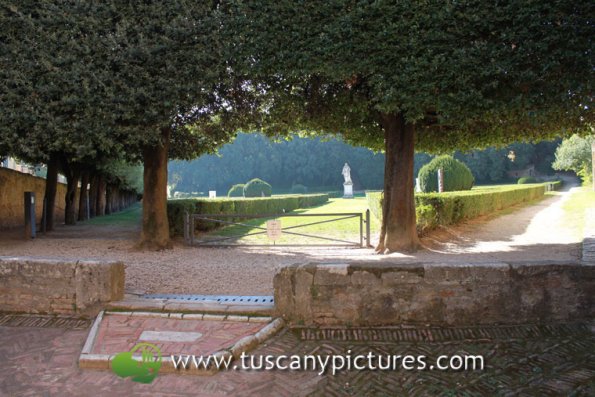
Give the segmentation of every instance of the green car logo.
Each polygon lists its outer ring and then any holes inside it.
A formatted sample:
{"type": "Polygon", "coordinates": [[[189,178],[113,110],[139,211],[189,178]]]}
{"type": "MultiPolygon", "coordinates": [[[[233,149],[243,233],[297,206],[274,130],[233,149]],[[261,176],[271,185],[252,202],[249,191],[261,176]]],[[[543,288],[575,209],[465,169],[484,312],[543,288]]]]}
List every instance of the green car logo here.
{"type": "Polygon", "coordinates": [[[139,343],[132,348],[129,352],[123,352],[116,355],[112,361],[112,369],[118,376],[123,378],[130,377],[133,381],[143,383],[151,383],[157,375],[160,368],[162,359],[160,349],[149,343],[139,343]],[[140,351],[141,355],[141,360],[133,359],[133,354],[140,351]]]}

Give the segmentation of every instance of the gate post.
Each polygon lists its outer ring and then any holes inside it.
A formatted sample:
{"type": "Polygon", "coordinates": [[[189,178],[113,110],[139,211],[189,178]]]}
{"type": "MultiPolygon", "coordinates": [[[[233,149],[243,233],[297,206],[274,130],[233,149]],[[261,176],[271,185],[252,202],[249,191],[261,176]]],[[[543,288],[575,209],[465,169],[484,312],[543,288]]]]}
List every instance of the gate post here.
{"type": "Polygon", "coordinates": [[[24,206],[25,234],[25,238],[36,238],[36,225],[35,202],[35,192],[24,192],[24,206]]]}
{"type": "Polygon", "coordinates": [[[372,247],[372,245],[370,239],[370,211],[368,208],[366,211],[366,243],[367,247],[372,247]]]}
{"type": "Polygon", "coordinates": [[[363,242],[363,222],[364,222],[362,214],[360,212],[359,216],[360,224],[360,248],[362,248],[364,247],[363,242]]]}
{"type": "Polygon", "coordinates": [[[184,239],[187,244],[189,241],[189,215],[187,211],[186,212],[185,210],[184,215],[183,229],[184,239]]]}

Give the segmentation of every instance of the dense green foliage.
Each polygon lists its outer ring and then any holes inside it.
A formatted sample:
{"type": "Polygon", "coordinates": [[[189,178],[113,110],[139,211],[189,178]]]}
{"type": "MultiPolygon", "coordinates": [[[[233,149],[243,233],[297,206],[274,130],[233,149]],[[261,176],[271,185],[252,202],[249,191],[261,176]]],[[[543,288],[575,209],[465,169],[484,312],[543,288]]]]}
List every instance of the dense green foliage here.
{"type": "MultiPolygon", "coordinates": [[[[240,133],[234,142],[223,146],[217,155],[204,155],[190,162],[182,161],[173,161],[169,163],[170,175],[169,181],[175,191],[194,192],[205,192],[209,190],[226,191],[234,184],[243,183],[255,177],[259,177],[269,182],[274,188],[289,191],[294,184],[300,184],[310,187],[326,187],[331,190],[341,190],[343,179],[341,172],[344,163],[348,161],[352,170],[352,176],[356,189],[380,189],[383,181],[383,169],[384,155],[359,147],[354,147],[337,139],[306,138],[294,137],[290,140],[271,141],[261,134],[252,134],[240,133]]],[[[420,160],[429,156],[420,155],[420,160]]]]}
{"type": "Polygon", "coordinates": [[[271,105],[263,109],[264,130],[273,134],[289,131],[319,131],[342,134],[348,141],[382,149],[384,136],[379,120],[379,114],[403,114],[407,122],[416,124],[418,148],[435,151],[482,147],[518,140],[539,139],[581,129],[593,119],[593,112],[585,105],[590,103],[593,89],[593,75],[591,6],[587,3],[565,0],[554,2],[416,2],[365,2],[331,1],[305,5],[291,1],[249,0],[224,3],[225,30],[239,69],[246,70],[261,87],[265,87],[271,105]]]}
{"type": "Polygon", "coordinates": [[[308,191],[307,187],[303,185],[299,184],[296,184],[292,186],[291,190],[292,194],[306,194],[308,191]]]}
{"type": "MultiPolygon", "coordinates": [[[[0,153],[13,155],[32,163],[47,162],[53,170],[57,168],[67,177],[70,192],[66,196],[66,223],[74,223],[73,214],[76,187],[80,178],[105,181],[104,167],[114,161],[137,161],[144,158],[151,184],[144,187],[142,239],[159,248],[167,245],[164,191],[165,178],[153,176],[167,172],[154,154],[160,151],[173,158],[192,158],[200,154],[211,152],[234,136],[239,126],[249,126],[250,108],[241,103],[249,95],[235,76],[223,54],[215,2],[180,0],[136,3],[112,0],[93,2],[24,0],[3,2],[0,8],[1,28],[0,39],[0,153]]],[[[120,180],[118,175],[108,174],[108,188],[94,189],[98,203],[114,189],[113,183],[120,180]]],[[[48,178],[47,184],[55,188],[55,178],[48,178]]]]}
{"type": "Polygon", "coordinates": [[[232,186],[228,192],[227,196],[230,197],[244,197],[244,189],[245,185],[243,184],[236,184],[232,186]]]}
{"type": "MultiPolygon", "coordinates": [[[[510,185],[494,187],[481,188],[463,192],[431,193],[423,193],[415,195],[418,233],[422,233],[430,230],[440,225],[444,226],[454,224],[466,219],[471,219],[479,216],[488,215],[496,211],[542,197],[545,192],[545,184],[528,186],[520,186],[510,185]]],[[[371,212],[380,220],[382,216],[382,192],[368,192],[366,195],[371,212]]],[[[561,182],[549,182],[555,190],[559,187],[561,182]]]]}
{"type": "MultiPolygon", "coordinates": [[[[210,190],[227,193],[230,186],[244,182],[258,176],[271,183],[274,191],[288,192],[294,184],[306,185],[311,193],[321,187],[325,191],[342,189],[343,178],[340,172],[344,163],[349,162],[355,190],[373,189],[382,190],[384,173],[384,154],[360,147],[354,147],[338,139],[304,138],[295,136],[290,140],[271,141],[261,134],[252,134],[240,133],[234,141],[223,146],[216,155],[204,155],[192,161],[173,161],[169,163],[169,183],[174,191],[189,192],[206,192],[210,190]]],[[[551,164],[559,141],[545,141],[534,144],[528,143],[515,143],[501,149],[491,148],[464,153],[457,152],[454,157],[465,163],[471,170],[476,181],[480,183],[493,183],[507,181],[507,171],[523,169],[532,164],[537,170],[545,174],[552,174],[551,164]]],[[[414,175],[418,174],[419,169],[434,157],[425,153],[416,153],[414,163],[414,175]]]]}
{"type": "MultiPolygon", "coordinates": [[[[37,161],[47,160],[49,152],[64,152],[70,161],[88,162],[100,157],[123,156],[138,158],[143,146],[159,144],[161,137],[161,129],[173,126],[171,157],[189,158],[213,150],[236,132],[228,123],[236,102],[225,92],[232,77],[226,69],[220,51],[216,51],[217,22],[211,2],[176,1],[135,4],[117,1],[96,2],[43,2],[25,1],[2,7],[3,20],[0,83],[2,110],[0,114],[0,145],[6,152],[37,161]],[[223,99],[227,108],[225,114],[220,111],[223,99]],[[193,130],[186,127],[192,124],[197,125],[193,130]]],[[[234,98],[239,98],[240,91],[234,88],[234,98]]]]}
{"type": "MultiPolygon", "coordinates": [[[[169,200],[167,204],[170,229],[171,235],[183,235],[183,224],[184,214],[187,212],[191,214],[238,214],[247,215],[280,214],[301,208],[307,208],[325,204],[328,200],[328,195],[324,194],[311,194],[307,195],[294,195],[276,196],[264,198],[248,198],[236,199],[230,198],[202,199],[169,200]]],[[[201,231],[205,231],[212,230],[221,226],[221,224],[207,221],[197,220],[195,224],[196,230],[201,231]]],[[[243,218],[233,218],[236,222],[243,218]]]]}
{"type": "Polygon", "coordinates": [[[551,175],[554,171],[551,166],[554,159],[554,154],[559,143],[560,139],[552,141],[544,141],[536,143],[527,143],[517,142],[502,148],[491,147],[483,150],[474,150],[468,153],[455,152],[455,157],[466,164],[471,170],[476,181],[480,183],[494,183],[506,181],[508,179],[507,175],[509,171],[522,170],[530,166],[534,166],[536,171],[545,175],[551,175]]]}
{"type": "Polygon", "coordinates": [[[595,138],[588,136],[584,138],[574,134],[572,137],[564,140],[557,150],[555,156],[556,156],[555,161],[552,165],[554,169],[561,170],[573,171],[580,176],[584,183],[588,183],[591,182],[592,174],[592,144],[595,138]]]}
{"type": "Polygon", "coordinates": [[[463,163],[448,155],[443,155],[435,158],[421,168],[418,175],[421,191],[426,193],[438,191],[438,170],[442,168],[443,172],[444,192],[454,191],[470,190],[473,185],[474,179],[472,174],[468,167],[463,163]]]}
{"type": "Polygon", "coordinates": [[[244,196],[249,198],[260,197],[270,197],[272,194],[272,186],[268,183],[258,178],[254,178],[246,183],[244,187],[244,196]]]}
{"type": "Polygon", "coordinates": [[[531,184],[536,183],[538,182],[536,178],[534,177],[522,177],[518,179],[517,184],[531,184]]]}

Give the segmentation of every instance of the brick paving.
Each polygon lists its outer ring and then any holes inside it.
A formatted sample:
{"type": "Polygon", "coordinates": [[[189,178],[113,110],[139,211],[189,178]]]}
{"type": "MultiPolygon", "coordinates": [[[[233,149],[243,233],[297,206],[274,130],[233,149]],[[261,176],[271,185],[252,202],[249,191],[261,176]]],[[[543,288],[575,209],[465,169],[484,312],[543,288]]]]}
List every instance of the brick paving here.
{"type": "Polygon", "coordinates": [[[314,371],[224,371],[212,376],[200,376],[161,374],[150,384],[146,385],[119,378],[109,371],[82,370],[77,367],[77,359],[89,330],[66,328],[0,327],[0,395],[7,396],[250,396],[383,396],[402,395],[425,396],[429,395],[504,396],[524,395],[533,396],[595,396],[595,324],[580,324],[567,326],[515,328],[493,327],[488,331],[444,330],[444,334],[460,335],[460,338],[442,338],[433,342],[420,339],[423,332],[406,331],[410,338],[382,338],[382,332],[365,331],[377,336],[375,340],[359,341],[358,332],[352,332],[350,337],[329,338],[330,333],[321,338],[300,332],[283,331],[251,354],[338,354],[350,351],[352,355],[373,352],[380,354],[424,354],[431,360],[442,354],[484,354],[486,368],[482,371],[345,371],[333,376],[329,374],[318,376],[314,371]]]}
{"type": "Polygon", "coordinates": [[[228,347],[241,338],[256,333],[267,324],[230,321],[214,321],[166,318],[156,318],[136,316],[114,315],[105,314],[103,318],[91,354],[115,354],[120,352],[129,351],[140,341],[140,336],[144,331],[175,332],[197,332],[202,335],[194,342],[158,341],[148,341],[160,349],[163,356],[180,353],[202,355],[211,354],[228,347]]]}

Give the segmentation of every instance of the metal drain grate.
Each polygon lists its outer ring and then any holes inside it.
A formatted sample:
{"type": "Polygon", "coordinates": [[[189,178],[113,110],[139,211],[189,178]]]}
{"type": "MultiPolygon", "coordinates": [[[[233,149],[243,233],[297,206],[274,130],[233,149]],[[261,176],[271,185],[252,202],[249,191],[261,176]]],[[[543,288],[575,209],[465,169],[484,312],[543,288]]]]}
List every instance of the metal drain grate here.
{"type": "Polygon", "coordinates": [[[198,295],[176,294],[150,294],[146,295],[143,295],[143,298],[150,299],[155,299],[178,300],[190,302],[214,302],[224,304],[247,304],[256,305],[260,304],[265,305],[273,304],[274,300],[273,296],[239,296],[217,295],[198,295]]]}
{"type": "Polygon", "coordinates": [[[91,325],[93,321],[92,319],[86,319],[62,317],[31,315],[0,315],[0,326],[15,327],[51,328],[60,328],[81,330],[84,329],[88,329],[91,325]]]}

